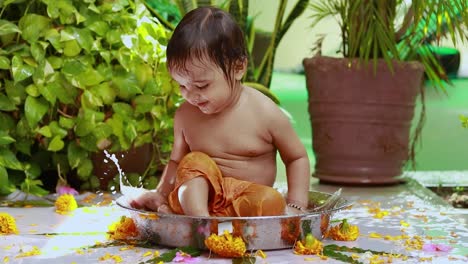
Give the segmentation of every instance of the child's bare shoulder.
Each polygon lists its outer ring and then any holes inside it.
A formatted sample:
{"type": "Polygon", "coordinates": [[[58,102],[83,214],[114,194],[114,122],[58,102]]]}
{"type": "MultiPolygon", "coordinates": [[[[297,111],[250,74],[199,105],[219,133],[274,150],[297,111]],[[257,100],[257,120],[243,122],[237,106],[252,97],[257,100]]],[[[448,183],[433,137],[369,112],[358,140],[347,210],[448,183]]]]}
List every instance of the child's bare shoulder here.
{"type": "Polygon", "coordinates": [[[246,86],[245,87],[248,92],[249,97],[249,101],[251,101],[250,105],[258,111],[274,116],[275,116],[279,113],[283,113],[282,112],[276,103],[267,96],[261,92],[253,88],[246,86]]]}
{"type": "Polygon", "coordinates": [[[187,102],[183,102],[176,110],[174,119],[177,120],[189,120],[194,117],[192,116],[194,115],[196,110],[194,106],[193,106],[187,102]]]}

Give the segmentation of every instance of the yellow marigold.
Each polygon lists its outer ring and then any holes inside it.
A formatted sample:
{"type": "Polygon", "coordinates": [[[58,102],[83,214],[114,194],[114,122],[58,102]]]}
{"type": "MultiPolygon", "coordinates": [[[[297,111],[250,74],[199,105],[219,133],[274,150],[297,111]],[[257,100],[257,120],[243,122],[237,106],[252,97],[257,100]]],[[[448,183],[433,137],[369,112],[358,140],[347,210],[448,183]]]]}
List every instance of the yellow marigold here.
{"type": "Polygon", "coordinates": [[[62,194],[64,195],[60,195],[55,202],[55,204],[56,212],[60,214],[66,214],[74,210],[78,207],[77,204],[77,203],[73,195],[69,194],[62,194]]]}
{"type": "Polygon", "coordinates": [[[137,228],[132,218],[124,216],[122,216],[119,221],[115,222],[109,226],[109,229],[110,239],[119,240],[127,240],[132,239],[138,236],[139,233],[137,228]]]}
{"type": "Polygon", "coordinates": [[[301,241],[297,241],[294,246],[293,250],[295,254],[302,255],[322,255],[323,247],[323,243],[317,239],[311,234],[310,233],[305,236],[307,237],[301,241]]]}
{"type": "Polygon", "coordinates": [[[340,224],[330,228],[330,229],[327,234],[327,238],[328,236],[334,240],[343,241],[352,241],[356,240],[360,233],[359,234],[359,229],[358,227],[354,225],[350,225],[347,221],[347,219],[343,219],[343,220],[340,224]]]}
{"type": "Polygon", "coordinates": [[[9,214],[8,213],[0,212],[0,235],[17,234],[18,234],[15,218],[9,214]]]}
{"type": "Polygon", "coordinates": [[[205,244],[207,247],[209,249],[219,256],[232,258],[236,257],[240,257],[244,255],[246,251],[246,246],[242,238],[238,237],[233,237],[226,229],[222,235],[211,234],[209,237],[205,239],[205,244]]]}

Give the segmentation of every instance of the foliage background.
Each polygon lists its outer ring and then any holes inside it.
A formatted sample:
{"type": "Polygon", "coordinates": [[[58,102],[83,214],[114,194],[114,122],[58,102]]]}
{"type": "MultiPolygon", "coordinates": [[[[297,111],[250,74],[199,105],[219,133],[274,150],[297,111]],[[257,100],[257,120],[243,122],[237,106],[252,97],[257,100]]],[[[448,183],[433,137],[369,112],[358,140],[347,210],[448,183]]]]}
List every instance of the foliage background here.
{"type": "Polygon", "coordinates": [[[153,18],[141,1],[124,0],[110,1],[82,0],[49,0],[11,1],[0,2],[0,154],[0,194],[8,194],[18,188],[28,193],[40,195],[47,193],[43,185],[44,180],[54,183],[61,178],[76,179],[77,188],[91,190],[99,187],[99,180],[93,173],[93,154],[106,149],[112,152],[150,144],[157,159],[146,168],[141,180],[149,189],[156,184],[155,174],[159,163],[164,163],[172,144],[172,118],[180,96],[166,69],[165,62],[165,49],[170,33],[153,18]]]}

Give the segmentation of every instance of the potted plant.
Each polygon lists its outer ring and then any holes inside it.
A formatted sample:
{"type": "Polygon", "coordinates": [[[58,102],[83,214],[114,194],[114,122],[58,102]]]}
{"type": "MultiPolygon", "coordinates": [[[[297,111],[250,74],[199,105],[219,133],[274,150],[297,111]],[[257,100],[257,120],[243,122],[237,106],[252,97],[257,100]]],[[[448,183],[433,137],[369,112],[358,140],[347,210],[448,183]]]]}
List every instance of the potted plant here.
{"type": "Polygon", "coordinates": [[[40,0],[36,1],[1,1],[0,21],[0,195],[8,194],[18,188],[25,192],[40,195],[53,190],[60,178],[68,179],[68,183],[82,190],[107,189],[115,174],[105,171],[109,178],[96,174],[96,166],[105,162],[102,158],[93,163],[93,157],[105,150],[110,152],[129,151],[139,147],[150,151],[145,154],[147,163],[138,161],[140,172],[134,179],[149,188],[155,188],[158,165],[165,163],[172,144],[172,116],[181,97],[165,66],[165,47],[170,34],[149,12],[140,0],[106,1],[81,0],[75,1],[40,0]]]}
{"type": "Polygon", "coordinates": [[[414,160],[415,143],[422,126],[423,114],[410,140],[411,130],[415,101],[418,95],[423,99],[423,77],[425,73],[436,87],[443,88],[447,77],[429,49],[428,43],[435,42],[447,35],[454,43],[457,36],[466,42],[467,36],[466,26],[468,19],[466,1],[426,0],[414,0],[408,5],[403,0],[338,0],[324,1],[316,0],[311,2],[313,25],[324,18],[331,16],[336,18],[340,26],[342,41],[341,52],[344,58],[334,58],[318,55],[303,60],[309,97],[309,112],[313,134],[313,149],[316,156],[315,176],[322,182],[342,184],[372,185],[393,184],[400,182],[400,176],[407,161],[414,160]],[[397,15],[401,9],[405,12],[404,16],[397,15]],[[398,25],[399,17],[402,22],[398,25]]]}

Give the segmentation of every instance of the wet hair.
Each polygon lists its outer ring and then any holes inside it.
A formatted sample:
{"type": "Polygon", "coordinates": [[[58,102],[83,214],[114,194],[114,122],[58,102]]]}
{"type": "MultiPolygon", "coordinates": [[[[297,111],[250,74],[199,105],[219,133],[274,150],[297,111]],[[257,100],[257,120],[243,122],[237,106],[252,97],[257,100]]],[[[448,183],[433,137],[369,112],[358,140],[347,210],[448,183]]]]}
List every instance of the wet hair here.
{"type": "Polygon", "coordinates": [[[186,64],[193,59],[204,61],[208,60],[214,63],[221,68],[226,79],[233,89],[235,81],[233,77],[235,69],[247,59],[247,54],[243,32],[230,14],[218,8],[205,6],[197,8],[187,13],[179,23],[173,33],[167,47],[167,65],[169,70],[187,72],[186,64]]]}

